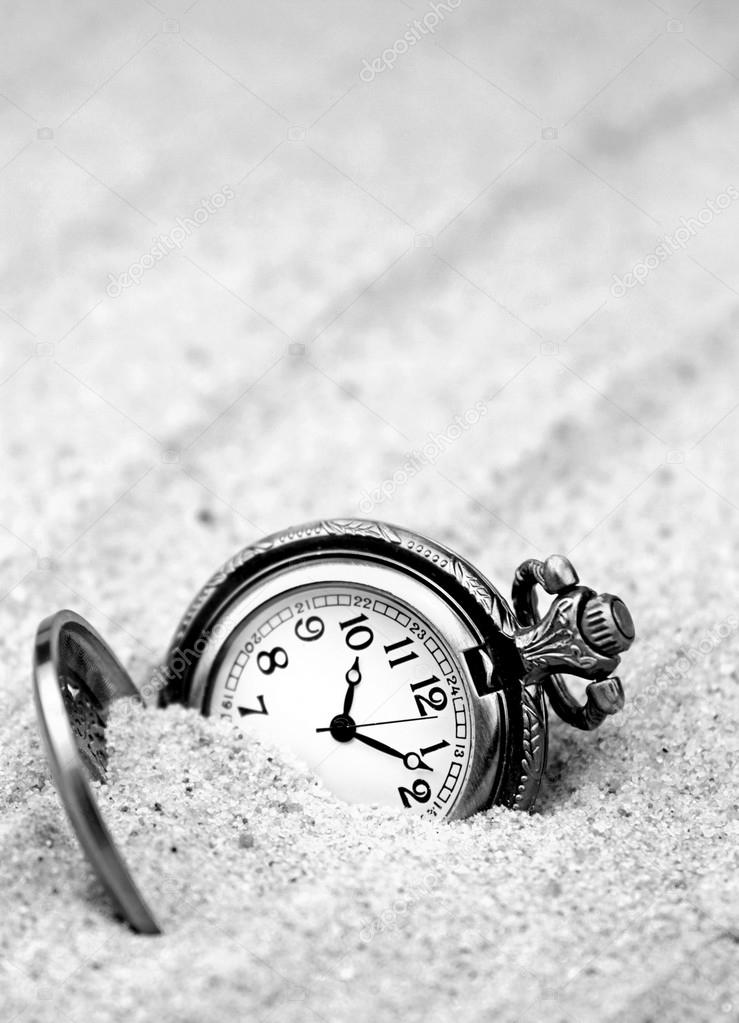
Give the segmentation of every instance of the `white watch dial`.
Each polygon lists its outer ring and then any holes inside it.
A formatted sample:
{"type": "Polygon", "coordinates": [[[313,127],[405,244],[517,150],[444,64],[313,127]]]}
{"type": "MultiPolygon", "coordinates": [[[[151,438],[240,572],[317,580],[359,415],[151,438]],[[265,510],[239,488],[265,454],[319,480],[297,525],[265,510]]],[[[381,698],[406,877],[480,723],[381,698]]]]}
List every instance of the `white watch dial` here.
{"type": "Polygon", "coordinates": [[[337,796],[349,802],[383,805],[436,817],[448,816],[464,788],[473,746],[474,719],[459,666],[443,638],[412,607],[384,592],[354,583],[319,583],[294,589],[264,603],[238,626],[224,647],[209,696],[207,712],[234,720],[245,730],[261,736],[305,762],[337,796]]]}

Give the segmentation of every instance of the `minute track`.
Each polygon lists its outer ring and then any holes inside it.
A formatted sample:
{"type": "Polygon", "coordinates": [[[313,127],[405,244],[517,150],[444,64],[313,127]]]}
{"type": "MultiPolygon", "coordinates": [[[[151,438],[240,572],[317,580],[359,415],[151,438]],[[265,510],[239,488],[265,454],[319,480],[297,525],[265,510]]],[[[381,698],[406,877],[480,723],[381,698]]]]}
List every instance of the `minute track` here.
{"type": "MultiPolygon", "coordinates": [[[[359,724],[355,725],[356,728],[363,728],[376,727],[384,725],[403,723],[407,723],[417,721],[429,721],[438,718],[438,715],[429,715],[424,717],[417,717],[397,719],[386,721],[375,722],[359,724]]],[[[328,727],[315,728],[317,733],[328,732],[332,730],[328,727]]]]}

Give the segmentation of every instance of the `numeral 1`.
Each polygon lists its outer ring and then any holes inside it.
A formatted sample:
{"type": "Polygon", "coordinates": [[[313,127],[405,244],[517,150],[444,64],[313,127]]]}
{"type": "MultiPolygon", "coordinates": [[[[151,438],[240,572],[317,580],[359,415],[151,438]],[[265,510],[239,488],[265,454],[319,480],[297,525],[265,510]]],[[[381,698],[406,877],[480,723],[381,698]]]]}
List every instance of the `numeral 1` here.
{"type": "MultiPolygon", "coordinates": [[[[401,664],[417,658],[418,654],[414,651],[410,651],[404,655],[394,658],[389,658],[389,664],[392,669],[401,664]]],[[[410,645],[414,642],[409,636],[399,641],[383,647],[387,655],[394,651],[410,645]]]]}
{"type": "Polygon", "coordinates": [[[449,746],[449,742],[446,740],[441,740],[441,741],[431,746],[419,749],[422,756],[425,756],[432,752],[445,748],[449,746]]]}

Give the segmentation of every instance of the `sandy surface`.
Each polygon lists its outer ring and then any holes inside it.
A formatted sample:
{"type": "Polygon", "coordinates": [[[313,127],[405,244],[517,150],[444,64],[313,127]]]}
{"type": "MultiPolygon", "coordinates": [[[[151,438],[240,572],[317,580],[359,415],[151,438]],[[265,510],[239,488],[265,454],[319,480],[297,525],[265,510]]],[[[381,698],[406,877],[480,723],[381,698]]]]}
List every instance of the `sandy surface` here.
{"type": "Polygon", "coordinates": [[[736,864],[737,650],[739,646],[738,318],[737,11],[730,2],[518,5],[467,0],[369,83],[359,73],[429,10],[423,3],[326,3],[124,5],[110,12],[79,2],[4,10],[0,52],[0,406],[2,417],[0,757],[0,1020],[287,1019],[713,1020],[739,1018],[736,864]],[[115,790],[105,795],[168,934],[155,940],[133,937],[111,917],[65,824],[39,750],[30,702],[29,661],[37,621],[63,605],[89,616],[141,682],[157,660],[195,588],[236,548],[295,521],[362,512],[428,533],[470,558],[504,590],[523,557],[568,552],[586,583],[621,594],[632,608],[640,639],[623,664],[628,710],[591,736],[554,725],[546,784],[534,817],[495,812],[445,829],[357,814],[321,795],[289,765],[242,746],[209,777],[202,753],[217,741],[209,725],[173,711],[149,722],[141,753],[122,749],[115,790]],[[445,450],[409,480],[393,476],[432,434],[445,450]],[[443,440],[450,423],[480,401],[486,414],[452,444],[443,440]],[[186,770],[199,779],[188,804],[181,788],[186,770]],[[130,785],[129,824],[123,824],[121,785],[130,785]],[[155,776],[146,760],[146,742],[161,753],[155,776]]]}

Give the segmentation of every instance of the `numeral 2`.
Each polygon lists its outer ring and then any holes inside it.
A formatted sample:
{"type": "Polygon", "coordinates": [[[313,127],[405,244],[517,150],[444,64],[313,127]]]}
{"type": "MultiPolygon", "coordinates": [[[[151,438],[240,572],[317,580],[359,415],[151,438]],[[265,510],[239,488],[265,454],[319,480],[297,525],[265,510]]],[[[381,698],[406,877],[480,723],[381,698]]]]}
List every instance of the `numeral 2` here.
{"type": "Polygon", "coordinates": [[[431,793],[431,788],[428,782],[423,779],[418,779],[413,782],[412,788],[402,787],[397,788],[404,807],[409,808],[411,805],[410,800],[412,799],[420,803],[426,803],[430,799],[431,793]]]}

